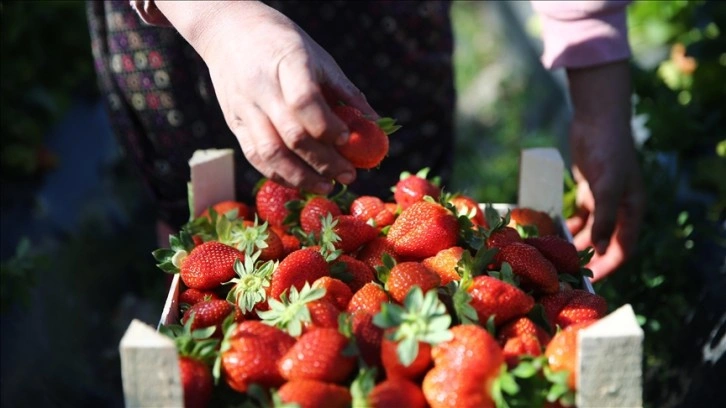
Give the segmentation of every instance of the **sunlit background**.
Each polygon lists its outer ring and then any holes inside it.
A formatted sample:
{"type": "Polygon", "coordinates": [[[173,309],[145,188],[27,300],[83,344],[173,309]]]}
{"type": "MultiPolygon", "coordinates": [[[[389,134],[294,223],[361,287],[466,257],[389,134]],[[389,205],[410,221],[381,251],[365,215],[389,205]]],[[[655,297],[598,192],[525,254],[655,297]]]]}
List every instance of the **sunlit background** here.
{"type": "MultiPolygon", "coordinates": [[[[122,407],[118,343],[132,317],[156,324],[166,292],[167,277],[155,267],[150,252],[156,248],[153,208],[114,139],[96,87],[83,2],[51,1],[2,2],[2,18],[1,195],[2,371],[0,395],[3,407],[122,407]]],[[[629,9],[630,42],[634,53],[634,132],[645,177],[648,201],[645,224],[635,257],[596,289],[613,307],[631,303],[645,332],[644,397],[648,407],[706,407],[723,400],[715,384],[724,372],[726,344],[726,233],[726,6],[716,1],[636,1],[629,9]]],[[[526,146],[558,146],[567,160],[566,138],[569,115],[563,72],[546,72],[537,60],[541,49],[537,22],[527,2],[455,2],[452,11],[456,40],[456,82],[459,94],[457,124],[458,142],[453,189],[464,190],[482,202],[516,202],[519,151],[526,146]]],[[[573,195],[565,195],[565,209],[569,211],[573,195]]]]}

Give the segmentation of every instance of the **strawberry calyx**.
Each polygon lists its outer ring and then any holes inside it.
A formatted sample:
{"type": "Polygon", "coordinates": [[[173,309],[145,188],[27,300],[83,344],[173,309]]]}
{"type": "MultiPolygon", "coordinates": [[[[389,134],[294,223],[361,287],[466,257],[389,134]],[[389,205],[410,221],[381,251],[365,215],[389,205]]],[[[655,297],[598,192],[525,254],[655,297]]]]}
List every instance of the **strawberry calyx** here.
{"type": "Polygon", "coordinates": [[[388,253],[384,252],[381,258],[382,265],[379,265],[374,268],[375,269],[378,281],[386,285],[391,271],[397,263],[395,259],[388,253]]]}
{"type": "Polygon", "coordinates": [[[156,266],[166,273],[178,273],[182,261],[195,246],[194,242],[190,234],[182,230],[177,235],[171,234],[169,238],[170,248],[162,248],[154,250],[152,254],[156,261],[158,262],[156,266]]]}
{"type": "Polygon", "coordinates": [[[397,125],[395,119],[390,117],[381,117],[375,122],[381,130],[389,136],[398,130],[403,126],[397,125]]]}
{"type": "Polygon", "coordinates": [[[217,223],[217,231],[220,242],[234,247],[243,252],[247,256],[257,251],[266,249],[269,246],[267,242],[269,236],[268,223],[259,224],[258,218],[256,216],[253,225],[245,225],[243,221],[239,220],[229,220],[222,216],[217,223]]]}
{"type": "Polygon", "coordinates": [[[520,357],[519,363],[511,369],[507,369],[506,363],[501,366],[500,373],[492,383],[491,394],[497,408],[512,408],[536,406],[545,406],[547,402],[551,403],[558,402],[564,406],[572,406],[574,402],[574,394],[568,389],[566,371],[564,376],[559,373],[552,373],[548,366],[546,356],[530,356],[526,355],[520,357]]]}
{"type": "Polygon", "coordinates": [[[385,334],[389,340],[397,342],[397,353],[399,360],[403,365],[408,366],[412,364],[418,354],[419,348],[418,343],[423,342],[433,345],[453,339],[453,334],[449,329],[451,322],[451,317],[447,312],[445,305],[439,298],[436,290],[430,290],[424,295],[420,287],[414,286],[407,294],[402,305],[391,303],[382,304],[381,311],[373,317],[373,324],[384,329],[394,328],[391,330],[387,330],[385,334]]]}
{"type": "Polygon", "coordinates": [[[361,368],[351,384],[350,391],[352,398],[352,406],[358,408],[371,408],[371,405],[368,400],[368,397],[374,388],[377,375],[377,371],[376,367],[371,367],[369,368],[361,368]]]}
{"type": "Polygon", "coordinates": [[[259,251],[251,255],[245,256],[243,261],[235,260],[233,268],[237,275],[237,277],[224,284],[234,284],[233,288],[228,292],[227,299],[230,303],[237,304],[244,313],[250,312],[259,304],[263,303],[267,298],[267,291],[271,284],[271,278],[273,273],[277,268],[278,262],[270,260],[263,263],[258,261],[261,252],[259,251]]]}
{"type": "Polygon", "coordinates": [[[339,222],[329,212],[326,216],[321,218],[321,229],[318,240],[314,243],[320,246],[320,251],[321,253],[328,263],[335,261],[343,252],[343,251],[336,248],[336,244],[341,241],[340,236],[335,232],[335,228],[339,222]]]}
{"type": "Polygon", "coordinates": [[[257,313],[264,323],[276,327],[285,331],[293,337],[299,337],[302,333],[303,325],[311,323],[311,316],[307,305],[312,302],[320,299],[325,295],[326,289],[319,287],[312,287],[307,281],[300,291],[293,286],[282,294],[279,301],[272,298],[268,299],[269,310],[261,311],[258,310],[257,313]]]}
{"type": "Polygon", "coordinates": [[[184,325],[173,324],[160,326],[159,332],[173,339],[179,355],[195,359],[201,361],[205,364],[211,366],[216,358],[216,351],[219,344],[219,339],[211,338],[216,328],[213,326],[192,330],[193,321],[195,316],[191,315],[184,325]]]}

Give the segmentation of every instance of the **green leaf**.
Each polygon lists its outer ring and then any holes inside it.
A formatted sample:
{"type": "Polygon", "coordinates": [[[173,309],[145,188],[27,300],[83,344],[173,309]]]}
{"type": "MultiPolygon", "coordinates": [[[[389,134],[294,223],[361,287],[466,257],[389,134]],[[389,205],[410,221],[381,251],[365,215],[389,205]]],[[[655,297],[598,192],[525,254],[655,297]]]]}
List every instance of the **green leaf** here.
{"type": "Polygon", "coordinates": [[[405,338],[398,342],[397,349],[397,355],[399,360],[403,365],[407,367],[411,365],[417,356],[419,351],[418,341],[414,338],[405,338]]]}

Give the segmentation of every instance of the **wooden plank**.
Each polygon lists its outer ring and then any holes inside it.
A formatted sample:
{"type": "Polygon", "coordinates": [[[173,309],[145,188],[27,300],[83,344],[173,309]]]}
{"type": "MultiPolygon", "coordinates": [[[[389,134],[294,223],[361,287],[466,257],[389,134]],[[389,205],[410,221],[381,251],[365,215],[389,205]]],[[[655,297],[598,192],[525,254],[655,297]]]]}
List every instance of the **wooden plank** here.
{"type": "Polygon", "coordinates": [[[520,164],[518,198],[518,206],[527,207],[546,212],[554,217],[561,217],[563,205],[564,179],[564,162],[557,148],[531,148],[522,150],[520,158],[520,164]]]}
{"type": "Polygon", "coordinates": [[[180,378],[177,351],[172,339],[157,332],[150,326],[134,318],[122,338],[119,347],[121,362],[122,377],[125,406],[134,408],[183,407],[183,395],[180,378]]]}
{"type": "Polygon", "coordinates": [[[179,306],[178,301],[180,282],[181,282],[179,274],[174,274],[169,291],[163,309],[160,320],[157,326],[157,330],[163,325],[177,324],[180,318],[179,313],[179,306]]]}
{"type": "Polygon", "coordinates": [[[209,149],[207,150],[196,150],[189,162],[191,178],[191,191],[193,196],[194,216],[198,215],[208,207],[222,201],[235,199],[234,155],[232,149],[209,149]]]}
{"type": "Polygon", "coordinates": [[[587,328],[578,333],[578,374],[576,404],[579,408],[602,407],[617,407],[621,408],[642,407],[642,344],[644,335],[630,304],[626,304],[587,328]]]}

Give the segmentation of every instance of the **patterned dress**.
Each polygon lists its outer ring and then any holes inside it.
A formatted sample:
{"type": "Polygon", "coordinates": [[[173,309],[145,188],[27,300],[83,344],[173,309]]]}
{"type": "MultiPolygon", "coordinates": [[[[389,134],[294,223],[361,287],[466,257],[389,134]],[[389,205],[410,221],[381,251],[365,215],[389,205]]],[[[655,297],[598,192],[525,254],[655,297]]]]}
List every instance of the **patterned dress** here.
{"type": "MultiPolygon", "coordinates": [[[[403,128],[390,137],[390,154],[378,170],[358,171],[358,180],[350,187],[353,192],[388,197],[392,186],[402,171],[417,171],[425,166],[445,181],[451,172],[453,154],[453,116],[455,100],[452,66],[453,41],[449,15],[450,4],[446,1],[350,1],[269,1],[270,5],[288,16],[329,52],[353,83],[364,92],[370,104],[382,115],[396,118],[403,128]]],[[[191,46],[172,28],[144,25],[127,0],[117,1],[89,1],[87,5],[95,67],[114,131],[127,156],[134,161],[159,210],[160,218],[175,229],[188,219],[186,182],[189,178],[188,160],[196,149],[231,148],[235,150],[237,193],[239,199],[250,202],[253,186],[262,177],[245,159],[235,137],[227,127],[215,95],[206,66],[191,46]]]]}

